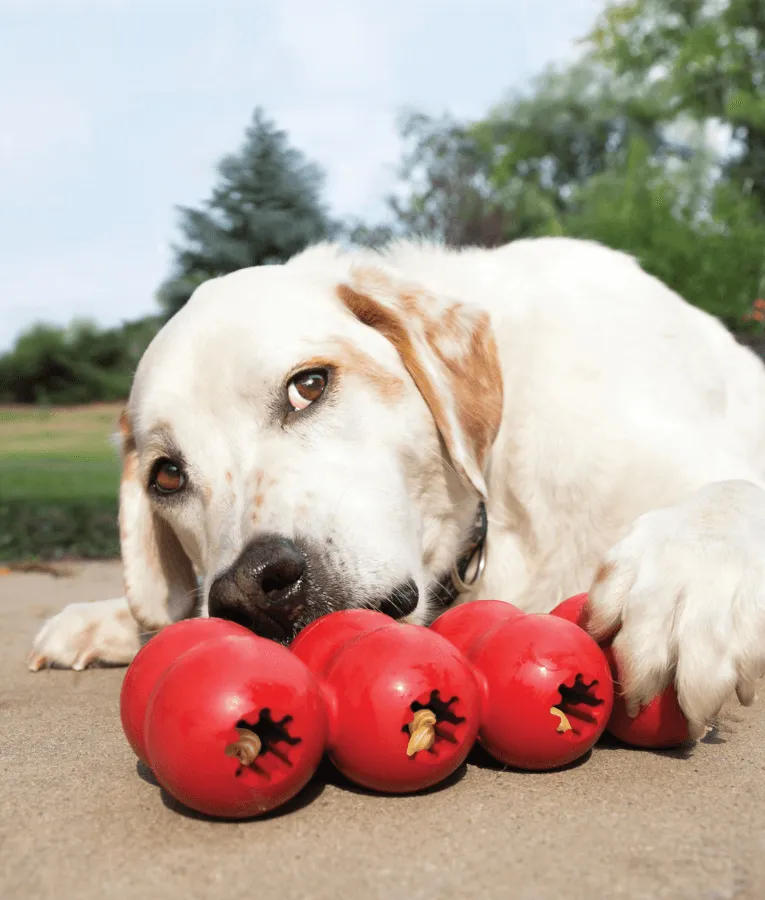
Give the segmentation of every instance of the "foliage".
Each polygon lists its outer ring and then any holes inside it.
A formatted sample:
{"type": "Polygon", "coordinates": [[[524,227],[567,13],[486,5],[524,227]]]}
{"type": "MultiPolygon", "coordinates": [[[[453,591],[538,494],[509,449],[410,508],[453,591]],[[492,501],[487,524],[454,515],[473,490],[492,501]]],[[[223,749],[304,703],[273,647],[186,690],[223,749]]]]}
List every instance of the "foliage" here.
{"type": "Polygon", "coordinates": [[[102,329],[88,321],[76,321],[66,327],[43,324],[35,325],[19,337],[13,349],[0,357],[0,403],[69,404],[117,400],[126,397],[137,362],[160,325],[156,317],[148,317],[112,328],[102,329]]]}
{"type": "Polygon", "coordinates": [[[634,255],[645,269],[665,282],[691,302],[718,317],[733,329],[741,329],[763,282],[765,235],[765,224],[757,218],[753,198],[745,198],[727,181],[710,182],[708,169],[700,155],[687,163],[677,164],[669,169],[652,157],[647,146],[633,138],[624,166],[591,178],[573,192],[565,220],[565,234],[596,240],[634,255]]]}
{"type": "Polygon", "coordinates": [[[405,148],[399,171],[399,191],[387,199],[393,218],[393,233],[427,238],[451,246],[473,245],[487,247],[496,246],[508,240],[513,230],[500,199],[495,197],[489,177],[492,150],[475,141],[468,127],[449,116],[434,118],[421,113],[409,113],[400,119],[400,131],[405,148]]]}
{"type": "Polygon", "coordinates": [[[401,230],[391,223],[382,223],[370,224],[356,217],[347,220],[342,226],[337,235],[337,240],[352,246],[377,249],[383,248],[388,243],[401,235],[401,230]]]}
{"type": "Polygon", "coordinates": [[[519,236],[560,231],[574,191],[590,179],[624,166],[628,145],[633,138],[638,138],[656,154],[662,151],[662,139],[653,124],[643,116],[629,95],[617,90],[602,68],[588,58],[561,71],[551,68],[532,81],[527,92],[515,92],[493,110],[485,120],[475,123],[472,130],[476,140],[491,153],[490,179],[493,188],[519,216],[519,236]]]}
{"type": "Polygon", "coordinates": [[[85,558],[111,558],[119,555],[119,537],[116,494],[112,499],[60,500],[53,502],[30,501],[17,499],[0,499],[0,561],[6,562],[35,558],[45,560],[59,559],[67,556],[85,558]]]}
{"type": "Polygon", "coordinates": [[[244,267],[282,262],[312,243],[333,236],[337,227],[330,218],[320,197],[324,174],[289,143],[287,133],[276,128],[258,107],[239,151],[223,158],[217,169],[219,180],[210,197],[199,209],[180,207],[180,227],[184,242],[175,248],[175,271],[159,290],[160,303],[167,316],[172,315],[185,304],[197,286],[207,279],[220,276],[244,267]]]}
{"type": "Polygon", "coordinates": [[[765,217],[765,4],[760,0],[630,0],[619,3],[610,2],[590,36],[590,44],[599,59],[618,78],[630,85],[633,93],[641,93],[657,121],[671,123],[686,113],[698,121],[709,121],[730,132],[731,140],[722,160],[725,173],[736,185],[755,196],[761,212],[765,217]]]}

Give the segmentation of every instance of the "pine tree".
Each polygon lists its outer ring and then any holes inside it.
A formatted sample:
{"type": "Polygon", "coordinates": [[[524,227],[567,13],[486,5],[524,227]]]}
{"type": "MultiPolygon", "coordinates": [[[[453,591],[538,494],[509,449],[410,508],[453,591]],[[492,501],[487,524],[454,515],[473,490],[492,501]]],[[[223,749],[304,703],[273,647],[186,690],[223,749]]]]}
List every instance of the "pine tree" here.
{"type": "Polygon", "coordinates": [[[337,232],[320,197],[324,179],[322,171],[289,143],[287,133],[277,128],[258,107],[238,153],[223,157],[217,168],[219,182],[200,210],[184,206],[179,209],[183,245],[174,247],[175,259],[174,273],[159,289],[159,301],[167,316],[171,316],[186,303],[196,287],[204,281],[248,266],[276,264],[284,261],[310,244],[333,236],[337,232]]]}

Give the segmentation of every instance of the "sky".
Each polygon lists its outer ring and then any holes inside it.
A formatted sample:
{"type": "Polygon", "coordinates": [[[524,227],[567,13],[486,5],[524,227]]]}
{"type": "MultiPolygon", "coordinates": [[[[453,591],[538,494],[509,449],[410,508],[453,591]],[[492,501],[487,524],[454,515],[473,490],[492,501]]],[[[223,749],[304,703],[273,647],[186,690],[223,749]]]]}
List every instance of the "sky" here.
{"type": "Polygon", "coordinates": [[[178,205],[198,205],[213,188],[217,160],[238,149],[254,108],[259,105],[306,155],[327,172],[325,195],[334,215],[380,219],[401,149],[396,128],[397,115],[406,108],[465,117],[479,117],[550,63],[563,62],[578,55],[576,40],[584,35],[603,6],[602,0],[0,0],[0,351],[9,347],[22,329],[39,320],[62,324],[80,316],[107,326],[154,310],[156,288],[171,268],[178,205]]]}

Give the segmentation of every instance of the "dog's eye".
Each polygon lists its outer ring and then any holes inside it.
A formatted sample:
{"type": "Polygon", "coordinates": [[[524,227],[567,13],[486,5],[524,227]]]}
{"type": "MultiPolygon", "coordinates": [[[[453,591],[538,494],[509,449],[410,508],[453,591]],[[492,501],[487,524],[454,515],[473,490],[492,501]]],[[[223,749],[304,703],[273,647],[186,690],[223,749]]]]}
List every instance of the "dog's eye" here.
{"type": "Polygon", "coordinates": [[[183,470],[179,464],[167,458],[161,458],[155,463],[152,470],[150,478],[150,483],[151,487],[161,494],[174,494],[181,490],[186,484],[186,476],[183,470]]]}
{"type": "Polygon", "coordinates": [[[299,373],[290,380],[287,391],[288,401],[292,408],[296,411],[305,409],[321,397],[327,385],[327,373],[323,370],[312,370],[299,373]]]}

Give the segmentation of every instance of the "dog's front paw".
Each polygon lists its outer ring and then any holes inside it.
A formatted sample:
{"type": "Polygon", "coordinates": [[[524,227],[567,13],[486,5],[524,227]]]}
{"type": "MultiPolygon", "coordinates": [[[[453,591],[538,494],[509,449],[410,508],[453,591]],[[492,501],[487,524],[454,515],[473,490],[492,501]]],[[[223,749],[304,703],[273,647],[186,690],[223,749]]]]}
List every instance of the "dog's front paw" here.
{"type": "Polygon", "coordinates": [[[622,672],[622,689],[633,714],[673,681],[693,738],[703,737],[707,725],[735,689],[741,704],[750,705],[755,699],[755,682],[765,674],[765,492],[746,481],[711,484],[677,506],[650,512],[637,519],[629,533],[610,551],[590,590],[590,632],[599,640],[620,629],[613,644],[622,672]]]}
{"type": "Polygon", "coordinates": [[[129,609],[125,598],[114,600],[70,604],[44,624],[34,639],[33,648],[28,659],[29,670],[37,671],[46,666],[81,670],[94,663],[129,664],[140,647],[138,626],[129,609]]]}

